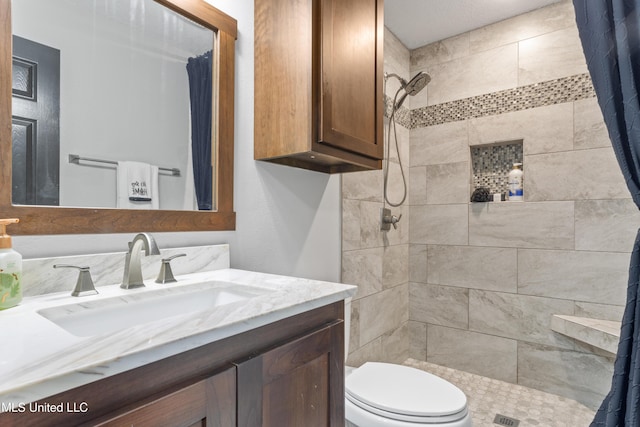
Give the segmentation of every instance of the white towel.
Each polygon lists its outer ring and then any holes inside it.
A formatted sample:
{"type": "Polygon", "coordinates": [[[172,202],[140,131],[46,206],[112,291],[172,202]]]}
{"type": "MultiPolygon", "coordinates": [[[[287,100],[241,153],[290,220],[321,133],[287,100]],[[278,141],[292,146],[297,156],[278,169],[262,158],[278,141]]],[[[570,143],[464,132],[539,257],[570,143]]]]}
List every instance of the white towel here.
{"type": "Polygon", "coordinates": [[[159,209],[158,184],[158,167],[147,163],[127,161],[119,161],[117,167],[117,208],[132,209],[159,209]]]}

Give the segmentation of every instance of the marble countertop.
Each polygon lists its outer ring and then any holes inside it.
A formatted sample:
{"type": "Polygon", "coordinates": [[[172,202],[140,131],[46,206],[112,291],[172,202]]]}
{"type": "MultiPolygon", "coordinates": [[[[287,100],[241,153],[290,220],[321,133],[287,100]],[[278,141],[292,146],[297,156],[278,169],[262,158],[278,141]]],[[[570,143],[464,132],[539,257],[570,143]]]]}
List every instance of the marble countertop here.
{"type": "Polygon", "coordinates": [[[0,357],[0,402],[7,404],[27,403],[171,356],[237,334],[350,297],[355,293],[356,286],[232,269],[227,269],[176,276],[179,283],[163,285],[146,281],[146,287],[128,290],[120,289],[118,285],[99,287],[100,295],[81,297],[70,297],[68,293],[55,293],[25,298],[20,306],[0,312],[0,323],[3,327],[0,357]],[[89,307],[99,305],[103,300],[111,298],[134,300],[144,298],[146,293],[172,287],[189,286],[208,281],[227,282],[224,286],[243,285],[259,291],[254,297],[194,313],[167,313],[165,318],[91,336],[75,336],[39,314],[38,310],[49,309],[79,303],[89,307]]]}

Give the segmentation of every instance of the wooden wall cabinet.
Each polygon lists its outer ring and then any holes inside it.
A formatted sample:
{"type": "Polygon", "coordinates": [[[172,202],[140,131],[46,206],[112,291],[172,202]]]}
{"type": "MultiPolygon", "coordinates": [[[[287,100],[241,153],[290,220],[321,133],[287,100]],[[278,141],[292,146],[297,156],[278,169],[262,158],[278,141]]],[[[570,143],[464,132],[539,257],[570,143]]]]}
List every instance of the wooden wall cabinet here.
{"type": "Polygon", "coordinates": [[[329,173],[380,169],[383,156],[383,0],[255,0],[254,159],[262,160],[329,173]]]}
{"type": "Polygon", "coordinates": [[[0,425],[4,427],[113,426],[157,427],[161,426],[218,427],[303,426],[344,427],[344,343],[343,302],[340,301],[131,370],[43,399],[38,403],[61,404],[87,411],[0,413],[0,425]]]}

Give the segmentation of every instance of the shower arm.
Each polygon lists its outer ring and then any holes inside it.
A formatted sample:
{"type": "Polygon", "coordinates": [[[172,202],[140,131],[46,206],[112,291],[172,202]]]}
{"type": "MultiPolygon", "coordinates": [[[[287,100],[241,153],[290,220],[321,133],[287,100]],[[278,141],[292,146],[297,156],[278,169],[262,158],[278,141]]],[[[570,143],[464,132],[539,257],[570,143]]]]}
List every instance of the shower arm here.
{"type": "Polygon", "coordinates": [[[394,73],[384,73],[384,77],[385,81],[389,79],[387,78],[393,77],[397,78],[400,82],[403,88],[407,85],[407,81],[405,79],[398,75],[394,73]]]}

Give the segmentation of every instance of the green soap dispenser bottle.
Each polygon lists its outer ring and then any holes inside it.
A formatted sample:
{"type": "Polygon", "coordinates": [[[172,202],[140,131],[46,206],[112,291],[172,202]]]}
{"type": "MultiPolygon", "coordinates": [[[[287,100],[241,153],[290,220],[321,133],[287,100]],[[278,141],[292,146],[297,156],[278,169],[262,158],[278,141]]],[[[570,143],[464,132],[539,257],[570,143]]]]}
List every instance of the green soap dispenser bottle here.
{"type": "Polygon", "coordinates": [[[22,274],[22,257],[19,253],[12,249],[11,237],[6,234],[6,226],[10,224],[18,223],[19,219],[0,219],[0,310],[10,308],[16,306],[21,302],[22,298],[21,278],[22,274]]]}

